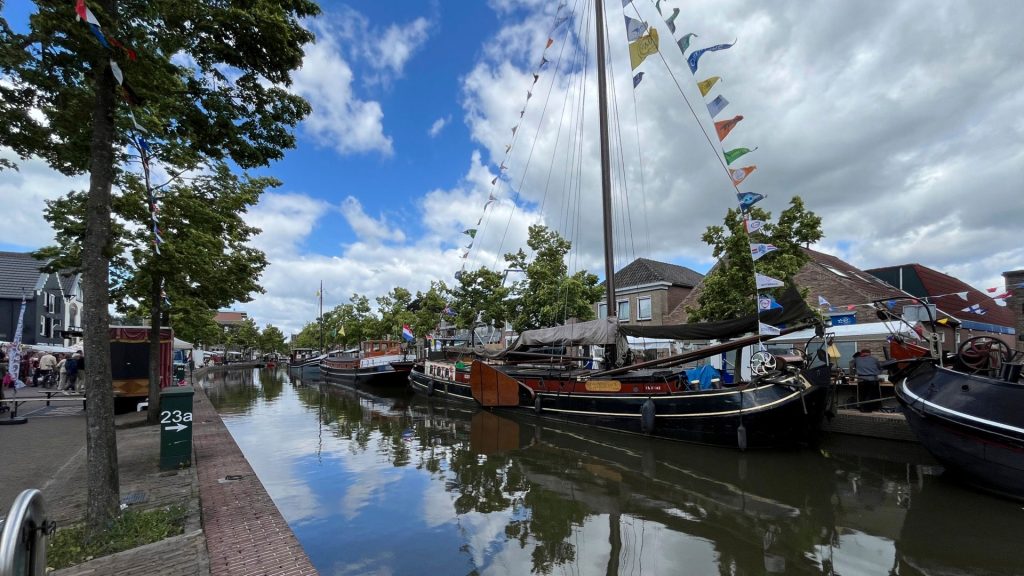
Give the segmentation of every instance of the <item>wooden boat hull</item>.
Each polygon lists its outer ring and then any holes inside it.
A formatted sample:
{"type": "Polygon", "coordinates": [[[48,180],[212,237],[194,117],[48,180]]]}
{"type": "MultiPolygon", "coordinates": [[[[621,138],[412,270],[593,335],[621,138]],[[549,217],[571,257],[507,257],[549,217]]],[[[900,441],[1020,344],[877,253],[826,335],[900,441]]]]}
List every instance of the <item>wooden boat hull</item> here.
{"type": "Polygon", "coordinates": [[[1017,499],[1024,499],[1024,409],[1024,384],[1008,382],[985,377],[961,373],[922,362],[908,377],[897,383],[896,396],[903,406],[906,419],[919,440],[953,475],[981,488],[1017,499]]]}
{"type": "MultiPolygon", "coordinates": [[[[829,377],[827,366],[775,378],[765,378],[755,385],[707,390],[655,394],[611,392],[572,392],[536,391],[529,386],[520,384],[518,388],[518,401],[513,403],[503,401],[491,403],[497,410],[531,411],[537,415],[549,419],[709,445],[750,448],[791,446],[813,440],[817,433],[826,407],[829,377]]],[[[475,395],[476,399],[487,406],[489,397],[508,396],[508,384],[506,380],[493,385],[495,391],[489,396],[475,395]]],[[[625,388],[643,390],[644,385],[628,383],[625,388]]],[[[480,363],[474,363],[475,371],[480,363]]]]}

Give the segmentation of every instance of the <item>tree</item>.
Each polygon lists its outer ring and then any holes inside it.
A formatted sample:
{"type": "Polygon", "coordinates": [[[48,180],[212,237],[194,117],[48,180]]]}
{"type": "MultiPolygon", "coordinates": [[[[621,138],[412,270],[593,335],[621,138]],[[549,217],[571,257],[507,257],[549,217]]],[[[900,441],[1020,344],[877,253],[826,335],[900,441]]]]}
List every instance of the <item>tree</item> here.
{"type": "Polygon", "coordinates": [[[790,206],[781,213],[777,223],[770,223],[771,214],[755,206],[750,210],[749,219],[767,222],[764,227],[756,236],[748,236],[745,231],[743,213],[736,209],[728,210],[722,226],[708,226],[701,239],[713,248],[713,256],[718,259],[718,264],[703,280],[697,308],[687,308],[690,321],[712,321],[736,318],[756,312],[755,295],[754,263],[750,255],[750,242],[773,244],[778,249],[757,260],[757,272],[792,284],[792,278],[810,259],[800,246],[808,246],[822,238],[821,218],[807,209],[799,195],[790,200],[790,206]]]}
{"type": "Polygon", "coordinates": [[[416,337],[421,338],[437,327],[444,311],[448,306],[445,296],[448,290],[446,285],[439,281],[432,281],[430,287],[425,293],[418,291],[415,299],[410,307],[413,309],[414,317],[411,326],[416,337]]]}
{"type": "Polygon", "coordinates": [[[285,337],[281,330],[269,323],[262,331],[259,342],[259,348],[265,353],[278,353],[280,354],[287,353],[287,345],[285,342],[285,337]]]}
{"type": "Polygon", "coordinates": [[[506,299],[510,293],[509,288],[504,286],[502,274],[481,266],[478,270],[459,273],[457,278],[458,284],[448,291],[452,300],[450,307],[455,314],[453,319],[456,327],[473,329],[478,320],[490,324],[503,324],[509,316],[506,299]]]}
{"type": "Polygon", "coordinates": [[[374,334],[381,338],[396,337],[401,334],[404,324],[412,324],[415,320],[415,314],[409,309],[413,298],[410,291],[402,287],[394,287],[388,294],[375,298],[378,305],[379,321],[374,334]]]}
{"type": "Polygon", "coordinates": [[[600,299],[602,292],[596,276],[582,269],[569,276],[565,258],[572,246],[556,232],[542,225],[530,225],[527,245],[534,251],[533,261],[529,261],[523,250],[505,255],[505,259],[510,269],[523,270],[526,279],[514,282],[511,292],[511,316],[514,330],[519,331],[557,325],[570,318],[589,320],[594,318],[593,303],[600,299]]]}
{"type": "Polygon", "coordinates": [[[302,59],[302,45],[314,39],[298,20],[319,13],[317,5],[307,0],[264,0],[255,8],[208,0],[156,0],[149,2],[89,1],[89,8],[101,22],[103,34],[129,48],[109,50],[100,44],[85,24],[70,19],[68,2],[39,0],[27,35],[13,34],[3,22],[0,73],[5,79],[4,112],[9,94],[24,111],[13,120],[14,128],[0,129],[0,145],[11,147],[21,158],[40,156],[53,168],[71,176],[88,172],[90,178],[79,264],[86,301],[83,312],[86,387],[91,391],[87,410],[88,488],[86,527],[90,535],[98,534],[118,510],[118,480],[109,356],[108,276],[110,259],[116,252],[111,223],[112,187],[125,188],[130,145],[149,150],[171,175],[199,169],[227,160],[244,169],[266,165],[295,144],[291,128],[309,112],[308,104],[285,88],[302,59]],[[122,90],[135,109],[132,119],[116,97],[119,88],[113,61],[127,81],[122,90]],[[149,144],[140,144],[132,130],[136,121],[146,130],[149,144]]]}

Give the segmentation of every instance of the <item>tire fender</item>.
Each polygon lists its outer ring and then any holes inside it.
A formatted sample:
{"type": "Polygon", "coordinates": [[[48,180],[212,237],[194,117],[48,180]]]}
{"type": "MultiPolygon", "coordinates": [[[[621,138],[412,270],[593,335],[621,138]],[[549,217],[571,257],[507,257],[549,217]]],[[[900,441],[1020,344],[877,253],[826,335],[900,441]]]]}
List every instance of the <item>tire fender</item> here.
{"type": "Polygon", "coordinates": [[[654,431],[656,416],[656,409],[655,404],[651,398],[648,398],[641,407],[641,431],[646,434],[650,434],[654,431]]]}

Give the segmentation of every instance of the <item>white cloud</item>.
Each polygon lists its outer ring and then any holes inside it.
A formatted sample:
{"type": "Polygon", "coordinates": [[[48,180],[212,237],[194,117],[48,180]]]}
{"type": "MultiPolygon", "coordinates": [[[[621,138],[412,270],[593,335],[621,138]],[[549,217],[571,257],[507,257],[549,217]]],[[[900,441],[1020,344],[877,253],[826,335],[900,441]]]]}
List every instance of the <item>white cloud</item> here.
{"type": "Polygon", "coordinates": [[[4,208],[3,224],[0,228],[0,243],[13,245],[28,252],[55,242],[54,231],[43,217],[47,200],[53,200],[73,190],[87,190],[89,185],[88,176],[69,178],[51,169],[42,159],[32,158],[21,162],[10,149],[0,149],[0,157],[18,164],[19,170],[0,170],[0,205],[4,208]]]}
{"type": "Polygon", "coordinates": [[[451,120],[451,115],[447,115],[449,116],[439,118],[432,124],[428,131],[428,135],[432,138],[436,138],[451,120]]]}
{"type": "Polygon", "coordinates": [[[418,18],[403,26],[395,24],[390,25],[381,34],[373,31],[366,35],[367,43],[368,62],[374,67],[385,70],[395,76],[401,76],[405,66],[414,54],[428,39],[432,23],[425,18],[418,18]]]}
{"type": "Polygon", "coordinates": [[[314,110],[303,123],[303,128],[320,144],[333,147],[339,154],[378,152],[385,155],[392,155],[392,139],[384,134],[383,121],[383,111],[379,102],[359,99],[353,91],[353,70],[342,54],[339,38],[329,24],[317,22],[313,28],[317,35],[317,43],[306,45],[302,68],[293,75],[293,90],[308,100],[314,110]]]}
{"type": "Polygon", "coordinates": [[[405,235],[400,229],[390,222],[382,215],[378,218],[374,218],[366,214],[359,200],[349,195],[341,204],[341,212],[344,217],[359,239],[372,243],[384,241],[401,242],[405,241],[405,235]]]}

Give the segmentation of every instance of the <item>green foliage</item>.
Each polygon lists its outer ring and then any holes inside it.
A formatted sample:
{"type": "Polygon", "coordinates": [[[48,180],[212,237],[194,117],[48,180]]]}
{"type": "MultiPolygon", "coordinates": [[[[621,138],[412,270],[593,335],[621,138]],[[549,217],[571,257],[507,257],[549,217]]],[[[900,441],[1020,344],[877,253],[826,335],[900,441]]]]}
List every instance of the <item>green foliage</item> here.
{"type": "Polygon", "coordinates": [[[448,288],[442,281],[432,281],[429,289],[425,292],[418,292],[411,306],[413,310],[414,318],[410,324],[416,337],[421,338],[435,329],[438,325],[444,310],[448,304],[445,298],[448,288]]]}
{"type": "Polygon", "coordinates": [[[403,324],[413,324],[416,318],[410,307],[412,300],[412,293],[402,287],[395,287],[388,294],[375,298],[378,305],[379,318],[375,332],[379,338],[400,339],[403,324]]]}
{"type": "Polygon", "coordinates": [[[690,321],[712,321],[736,318],[756,311],[755,296],[754,265],[749,253],[749,243],[754,242],[772,244],[779,249],[762,257],[757,263],[757,272],[791,283],[793,277],[809,260],[801,248],[822,239],[821,218],[807,209],[799,195],[790,200],[790,206],[781,213],[777,223],[770,223],[771,214],[755,206],[751,209],[750,218],[767,222],[761,233],[749,238],[744,229],[743,215],[738,209],[729,209],[721,226],[708,226],[701,239],[713,248],[713,255],[719,262],[703,280],[697,308],[688,308],[690,321]]]}
{"type": "Polygon", "coordinates": [[[596,276],[582,269],[570,276],[564,258],[571,248],[571,243],[556,232],[542,225],[532,225],[529,229],[528,245],[534,252],[533,260],[529,262],[523,250],[504,255],[508,268],[523,271],[526,279],[517,281],[511,286],[509,306],[514,330],[519,331],[562,324],[569,318],[589,320],[594,318],[593,303],[600,299],[602,292],[596,276]]]}
{"type": "Polygon", "coordinates": [[[508,310],[506,300],[511,290],[503,285],[503,275],[482,266],[479,270],[462,272],[458,277],[458,284],[448,291],[452,301],[450,306],[455,313],[452,323],[461,328],[472,328],[478,319],[484,323],[500,325],[508,319],[508,310]]]}
{"type": "Polygon", "coordinates": [[[259,337],[259,343],[257,347],[264,353],[279,353],[286,354],[288,351],[288,347],[285,341],[285,336],[281,330],[269,323],[263,330],[259,337]]]}
{"type": "Polygon", "coordinates": [[[56,533],[49,541],[47,551],[47,563],[49,568],[59,569],[83,563],[89,559],[108,555],[156,542],[182,533],[187,512],[181,505],[145,511],[130,510],[115,518],[107,530],[93,538],[87,539],[84,525],[75,525],[60,529],[56,533]]]}

